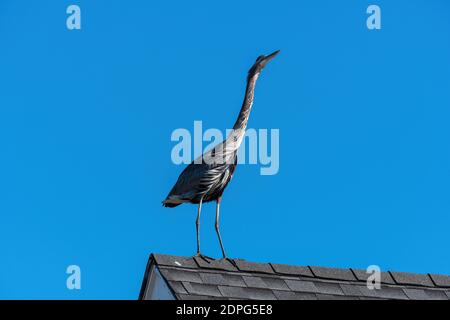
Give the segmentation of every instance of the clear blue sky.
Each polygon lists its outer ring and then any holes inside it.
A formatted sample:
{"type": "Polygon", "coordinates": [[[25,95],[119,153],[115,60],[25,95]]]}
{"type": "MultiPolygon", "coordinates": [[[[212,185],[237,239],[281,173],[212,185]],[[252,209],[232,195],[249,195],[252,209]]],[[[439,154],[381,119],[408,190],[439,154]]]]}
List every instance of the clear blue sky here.
{"type": "MultiPolygon", "coordinates": [[[[225,245],[231,257],[292,264],[364,268],[373,263],[385,270],[450,274],[450,123],[450,4],[446,0],[423,1],[177,1],[156,2],[144,1],[0,1],[0,298],[115,299],[137,297],[148,256],[152,252],[180,255],[195,254],[195,205],[184,205],[171,210],[160,205],[184,167],[174,165],[170,159],[172,130],[182,127],[192,129],[194,120],[203,120],[204,128],[231,128],[243,97],[246,72],[258,55],[281,49],[281,54],[269,65],[259,80],[250,128],[280,128],[280,172],[274,176],[260,176],[258,166],[240,166],[223,198],[221,226],[225,245]],[[370,32],[366,27],[366,7],[374,2],[382,9],[382,30],[370,32]],[[82,30],[70,32],[66,27],[66,7],[77,3],[82,9],[82,30]],[[66,266],[78,264],[82,271],[82,290],[66,290],[66,266]]],[[[202,237],[204,254],[220,257],[220,248],[214,232],[214,204],[204,206],[202,237]]]]}

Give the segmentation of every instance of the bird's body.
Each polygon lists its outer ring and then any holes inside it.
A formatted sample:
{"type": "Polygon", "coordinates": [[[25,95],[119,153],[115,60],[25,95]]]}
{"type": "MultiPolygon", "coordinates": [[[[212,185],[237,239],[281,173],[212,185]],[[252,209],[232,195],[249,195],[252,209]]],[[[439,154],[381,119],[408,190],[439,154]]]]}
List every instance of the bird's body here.
{"type": "Polygon", "coordinates": [[[200,255],[200,242],[199,237],[201,206],[203,202],[217,201],[216,212],[216,229],[224,258],[226,257],[221,238],[219,228],[219,208],[222,195],[226,187],[232,178],[237,165],[237,152],[243,140],[253,102],[256,82],[263,68],[279,51],[277,51],[267,56],[260,56],[250,70],[247,79],[247,86],[244,101],[237,119],[229,136],[222,142],[196,159],[185,168],[180,175],[176,183],[162,204],[167,207],[175,207],[183,203],[189,203],[198,204],[197,229],[197,254],[200,255]]]}
{"type": "Polygon", "coordinates": [[[201,201],[204,203],[217,200],[222,194],[231,179],[236,167],[237,161],[237,156],[235,152],[233,163],[214,164],[209,164],[204,162],[198,163],[192,162],[183,170],[174,186],[167,197],[163,204],[167,207],[175,207],[186,202],[197,204],[201,201]]]}
{"type": "Polygon", "coordinates": [[[237,164],[237,150],[240,146],[231,140],[235,137],[231,134],[228,138],[221,143],[202,155],[187,166],[180,175],[176,183],[163,204],[167,206],[175,206],[184,202],[188,202],[198,204],[203,197],[202,202],[207,202],[217,200],[222,194],[225,188],[231,179],[237,164]]]}

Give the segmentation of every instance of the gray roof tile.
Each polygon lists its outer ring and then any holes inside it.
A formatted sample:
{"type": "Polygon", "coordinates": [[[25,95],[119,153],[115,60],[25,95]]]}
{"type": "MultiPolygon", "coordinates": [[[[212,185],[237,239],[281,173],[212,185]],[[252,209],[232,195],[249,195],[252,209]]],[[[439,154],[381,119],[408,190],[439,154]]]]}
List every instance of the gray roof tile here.
{"type": "Polygon", "coordinates": [[[408,298],[401,288],[398,288],[382,286],[381,289],[370,289],[365,286],[358,286],[358,288],[361,292],[363,296],[368,297],[375,298],[396,299],[404,300],[408,299],[408,298]]]}
{"type": "Polygon", "coordinates": [[[260,278],[266,283],[266,284],[269,289],[278,290],[290,290],[285,281],[282,279],[270,277],[266,277],[264,276],[260,278]]]}
{"type": "Polygon", "coordinates": [[[286,283],[282,279],[278,279],[270,277],[258,276],[243,276],[243,278],[248,288],[249,287],[266,289],[285,290],[290,290],[286,283]]]}
{"type": "Polygon", "coordinates": [[[207,284],[216,285],[225,285],[242,287],[246,287],[246,285],[241,275],[235,275],[224,273],[201,272],[199,272],[199,274],[203,282],[203,283],[207,284]]]}
{"type": "Polygon", "coordinates": [[[211,285],[201,284],[195,283],[183,282],[184,287],[185,287],[189,294],[200,295],[211,296],[218,297],[222,297],[221,293],[219,291],[217,286],[211,285]]]}
{"type": "Polygon", "coordinates": [[[317,288],[318,292],[323,294],[340,295],[344,295],[344,293],[339,284],[335,283],[318,282],[314,282],[315,287],[317,288]]]}
{"type": "Polygon", "coordinates": [[[350,296],[361,296],[362,294],[357,285],[351,284],[340,284],[340,286],[344,294],[350,296]]]}
{"type": "Polygon", "coordinates": [[[231,262],[226,259],[222,259],[212,260],[208,262],[203,259],[199,257],[194,257],[195,262],[197,263],[200,268],[207,269],[216,270],[233,271],[237,271],[237,270],[233,265],[231,262]]]}
{"type": "Polygon", "coordinates": [[[301,266],[294,266],[282,264],[277,264],[271,263],[272,268],[273,268],[276,273],[289,275],[302,276],[313,277],[313,275],[309,267],[301,266]]]}
{"type": "Polygon", "coordinates": [[[450,287],[450,276],[442,275],[430,274],[429,276],[431,277],[436,286],[441,287],[450,287]]]}
{"type": "Polygon", "coordinates": [[[352,281],[356,281],[355,277],[350,269],[344,269],[330,268],[322,267],[310,266],[311,269],[315,277],[328,279],[341,280],[352,281]]]}
{"type": "Polygon", "coordinates": [[[277,290],[273,290],[273,292],[279,301],[280,300],[317,300],[317,298],[315,294],[311,293],[297,292],[287,291],[277,290]]]}
{"type": "Polygon", "coordinates": [[[269,289],[267,285],[260,277],[254,276],[243,276],[243,278],[245,282],[248,287],[257,288],[269,289]]]}
{"type": "Polygon", "coordinates": [[[315,286],[313,282],[309,281],[292,280],[286,279],[285,281],[287,285],[290,289],[294,291],[303,292],[318,293],[318,289],[315,286]]]}
{"type": "Polygon", "coordinates": [[[166,280],[177,281],[184,281],[189,282],[202,283],[202,281],[199,275],[199,274],[194,271],[181,270],[177,269],[161,268],[159,269],[161,273],[166,280]]]}
{"type": "Polygon", "coordinates": [[[274,272],[272,268],[269,264],[249,262],[244,260],[234,259],[234,261],[238,267],[240,271],[248,272],[252,272],[263,273],[273,274],[274,272]]]}
{"type": "Polygon", "coordinates": [[[193,259],[193,258],[174,256],[158,254],[153,254],[153,256],[157,264],[160,265],[176,267],[191,268],[195,269],[198,267],[193,259]]]}
{"type": "Polygon", "coordinates": [[[440,290],[424,289],[425,293],[433,300],[448,300],[448,298],[444,291],[440,290]]]}
{"type": "Polygon", "coordinates": [[[223,298],[211,296],[194,295],[190,294],[177,294],[177,298],[180,300],[223,300],[223,298]]]}
{"type": "Polygon", "coordinates": [[[360,298],[356,297],[342,296],[338,295],[320,294],[316,294],[316,296],[318,299],[319,300],[357,300],[360,298]]]}
{"type": "MultiPolygon", "coordinates": [[[[241,260],[234,260],[238,267],[237,268],[228,260],[223,259],[207,261],[198,258],[182,257],[162,255],[152,255],[148,265],[154,264],[178,299],[248,299],[252,300],[267,299],[293,300],[304,299],[397,299],[450,300],[450,290],[449,281],[450,277],[438,275],[421,275],[397,272],[381,272],[382,285],[380,290],[369,290],[365,284],[368,276],[364,270],[354,269],[338,269],[319,267],[300,267],[276,264],[254,263],[241,260]]],[[[147,267],[140,298],[147,298],[141,294],[147,291],[150,279],[149,272],[153,272],[154,268],[147,267]]]]}
{"type": "Polygon", "coordinates": [[[181,282],[172,281],[168,281],[169,286],[170,286],[175,293],[180,294],[186,294],[188,293],[181,282]]]}
{"type": "MultiPolygon", "coordinates": [[[[351,269],[356,277],[358,279],[357,280],[366,282],[370,274],[367,273],[366,270],[358,269],[351,269]]],[[[395,283],[393,279],[390,274],[391,273],[385,272],[381,272],[381,283],[390,284],[395,284],[395,283]]]]}
{"type": "Polygon", "coordinates": [[[219,289],[223,296],[234,298],[250,299],[259,300],[275,300],[276,298],[273,292],[270,290],[254,288],[233,287],[227,286],[218,286],[219,289]]]}
{"type": "Polygon", "coordinates": [[[401,272],[391,272],[391,274],[397,284],[406,285],[415,285],[433,287],[434,285],[429,276],[425,274],[417,274],[401,272]]]}
{"type": "Polygon", "coordinates": [[[427,300],[431,299],[425,292],[423,289],[416,289],[408,288],[404,288],[403,290],[408,297],[409,299],[416,300],[427,300]]]}

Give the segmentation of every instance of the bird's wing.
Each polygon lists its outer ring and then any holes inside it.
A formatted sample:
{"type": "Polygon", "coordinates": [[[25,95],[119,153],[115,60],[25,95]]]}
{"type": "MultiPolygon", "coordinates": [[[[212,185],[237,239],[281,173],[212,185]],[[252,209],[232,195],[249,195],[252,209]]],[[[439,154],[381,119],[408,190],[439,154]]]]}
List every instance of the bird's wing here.
{"type": "Polygon", "coordinates": [[[193,199],[196,195],[204,193],[208,191],[208,187],[204,181],[204,179],[207,174],[210,167],[207,163],[196,163],[192,162],[183,170],[178,179],[176,183],[170,192],[168,198],[171,196],[177,196],[185,200],[189,200],[193,199]]]}
{"type": "Polygon", "coordinates": [[[166,200],[171,200],[177,202],[183,202],[190,201],[194,199],[198,200],[214,186],[220,178],[223,172],[223,167],[227,166],[227,161],[235,162],[236,154],[231,148],[226,146],[224,141],[202,155],[191,163],[183,170],[174,186],[168,195],[166,200]]]}

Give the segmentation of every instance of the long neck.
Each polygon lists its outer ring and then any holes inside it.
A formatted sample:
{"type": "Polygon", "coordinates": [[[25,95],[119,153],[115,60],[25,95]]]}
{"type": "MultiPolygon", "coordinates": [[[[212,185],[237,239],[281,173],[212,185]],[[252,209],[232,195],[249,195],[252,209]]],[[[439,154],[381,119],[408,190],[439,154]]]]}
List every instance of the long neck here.
{"type": "Polygon", "coordinates": [[[254,98],[254,93],[256,82],[258,78],[260,73],[258,72],[248,77],[244,101],[237,119],[233,127],[233,130],[245,131],[248,121],[254,98]]]}

